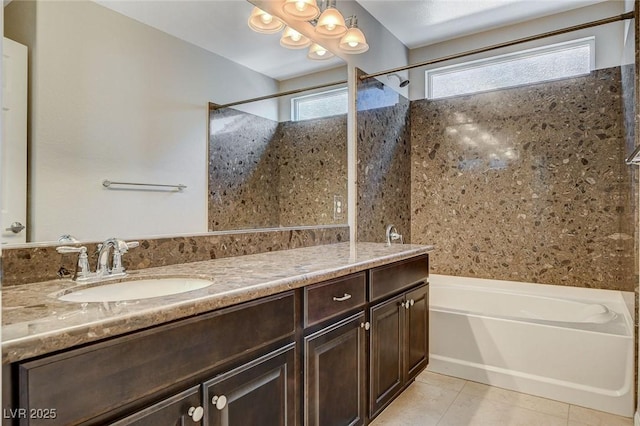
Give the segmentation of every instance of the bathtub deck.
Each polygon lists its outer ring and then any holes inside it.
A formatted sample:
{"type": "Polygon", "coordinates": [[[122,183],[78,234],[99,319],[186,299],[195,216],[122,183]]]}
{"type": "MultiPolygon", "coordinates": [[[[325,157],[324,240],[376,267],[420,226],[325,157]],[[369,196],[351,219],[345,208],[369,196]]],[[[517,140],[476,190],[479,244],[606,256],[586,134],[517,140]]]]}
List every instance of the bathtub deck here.
{"type": "Polygon", "coordinates": [[[633,426],[633,419],[614,415],[560,402],[538,397],[425,371],[421,373],[413,384],[372,422],[371,426],[395,425],[418,426],[436,425],[442,426],[502,425],[561,426],[633,426]]]}

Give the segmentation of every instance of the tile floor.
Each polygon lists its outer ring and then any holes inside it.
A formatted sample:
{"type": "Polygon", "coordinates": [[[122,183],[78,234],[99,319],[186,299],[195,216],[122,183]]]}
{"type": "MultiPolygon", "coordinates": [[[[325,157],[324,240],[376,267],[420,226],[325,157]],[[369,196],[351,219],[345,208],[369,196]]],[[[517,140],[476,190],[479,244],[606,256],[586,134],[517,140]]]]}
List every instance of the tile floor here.
{"type": "Polygon", "coordinates": [[[431,425],[446,426],[553,426],[557,425],[568,426],[633,426],[633,419],[613,415],[577,406],[494,387],[478,383],[425,371],[390,405],[370,424],[374,426],[392,425],[397,426],[427,426],[431,425]]]}

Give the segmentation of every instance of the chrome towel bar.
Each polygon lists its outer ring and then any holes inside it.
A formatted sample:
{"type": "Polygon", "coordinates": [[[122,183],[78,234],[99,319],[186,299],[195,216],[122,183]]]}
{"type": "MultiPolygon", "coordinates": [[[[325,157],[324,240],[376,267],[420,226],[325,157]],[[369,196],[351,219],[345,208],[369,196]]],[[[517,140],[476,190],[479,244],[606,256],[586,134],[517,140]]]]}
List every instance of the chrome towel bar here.
{"type": "Polygon", "coordinates": [[[130,182],[120,182],[105,180],[101,183],[104,187],[109,188],[113,185],[137,186],[152,187],[174,188],[180,191],[188,187],[186,185],[180,184],[175,185],[161,184],[136,183],[130,182]]]}

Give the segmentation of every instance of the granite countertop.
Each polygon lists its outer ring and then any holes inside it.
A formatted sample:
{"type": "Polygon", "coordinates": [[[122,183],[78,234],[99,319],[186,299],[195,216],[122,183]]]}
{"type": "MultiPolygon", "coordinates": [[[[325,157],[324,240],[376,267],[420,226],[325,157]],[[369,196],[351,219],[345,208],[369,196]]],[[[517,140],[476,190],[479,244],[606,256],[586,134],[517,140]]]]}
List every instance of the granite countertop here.
{"type": "Polygon", "coordinates": [[[119,302],[83,303],[61,301],[56,298],[62,293],[78,287],[78,283],[65,279],[16,286],[2,289],[2,362],[9,363],[122,334],[266,296],[430,252],[434,246],[416,245],[387,245],[378,243],[362,243],[352,244],[348,243],[325,245],[145,269],[131,272],[127,277],[105,281],[111,283],[126,280],[171,277],[205,278],[214,283],[206,288],[175,295],[119,302]]]}

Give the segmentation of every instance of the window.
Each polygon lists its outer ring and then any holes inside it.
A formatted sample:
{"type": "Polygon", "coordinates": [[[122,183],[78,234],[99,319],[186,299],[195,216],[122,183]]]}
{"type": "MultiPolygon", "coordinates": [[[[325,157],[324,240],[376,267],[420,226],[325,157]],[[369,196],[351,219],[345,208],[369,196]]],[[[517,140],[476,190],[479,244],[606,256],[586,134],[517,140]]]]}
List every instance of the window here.
{"type": "Polygon", "coordinates": [[[291,121],[299,121],[325,117],[337,115],[346,114],[348,107],[348,92],[346,87],[342,88],[336,89],[293,98],[291,99],[291,121]]]}
{"type": "Polygon", "coordinates": [[[436,99],[537,83],[589,74],[594,67],[594,51],[595,37],[590,37],[581,39],[488,58],[425,71],[426,95],[427,99],[436,99]]]}

